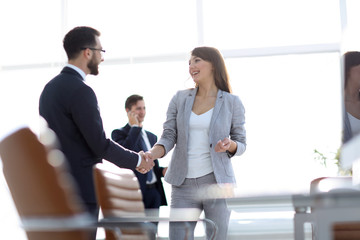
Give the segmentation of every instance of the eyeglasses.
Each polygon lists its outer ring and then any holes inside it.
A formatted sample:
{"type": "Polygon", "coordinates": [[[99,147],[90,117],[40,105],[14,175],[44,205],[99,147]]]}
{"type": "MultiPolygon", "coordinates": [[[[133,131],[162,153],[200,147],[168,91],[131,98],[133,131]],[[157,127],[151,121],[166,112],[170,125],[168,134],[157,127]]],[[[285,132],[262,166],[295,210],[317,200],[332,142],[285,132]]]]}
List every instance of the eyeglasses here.
{"type": "Polygon", "coordinates": [[[94,48],[90,47],[83,47],[79,49],[83,50],[88,49],[95,51],[96,50],[97,51],[101,51],[103,53],[107,52],[103,49],[94,48]]]}

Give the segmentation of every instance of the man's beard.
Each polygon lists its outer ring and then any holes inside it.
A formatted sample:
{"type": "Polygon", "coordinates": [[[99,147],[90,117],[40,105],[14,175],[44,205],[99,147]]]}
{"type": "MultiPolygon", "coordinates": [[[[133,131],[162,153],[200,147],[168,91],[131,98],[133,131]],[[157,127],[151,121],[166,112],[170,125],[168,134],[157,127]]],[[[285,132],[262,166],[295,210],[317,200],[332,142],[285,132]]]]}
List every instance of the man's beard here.
{"type": "Polygon", "coordinates": [[[98,67],[99,64],[97,63],[96,62],[94,55],[95,56],[94,54],[92,58],[90,61],[89,63],[88,61],[87,67],[89,68],[90,72],[90,74],[94,75],[98,75],[99,72],[98,67]]]}

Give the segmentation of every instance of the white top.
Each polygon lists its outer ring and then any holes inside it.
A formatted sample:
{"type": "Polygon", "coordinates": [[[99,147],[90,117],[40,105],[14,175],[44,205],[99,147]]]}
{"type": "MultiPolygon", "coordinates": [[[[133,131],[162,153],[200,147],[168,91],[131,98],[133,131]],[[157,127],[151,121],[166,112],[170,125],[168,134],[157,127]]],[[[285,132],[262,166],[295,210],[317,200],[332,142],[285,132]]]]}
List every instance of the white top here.
{"type": "Polygon", "coordinates": [[[360,133],[360,120],[355,117],[349,113],[347,113],[348,115],[349,120],[351,128],[351,129],[353,136],[354,136],[360,133]]]}
{"type": "Polygon", "coordinates": [[[191,112],[189,123],[189,132],[188,155],[188,172],[186,178],[195,178],[200,177],[213,172],[213,168],[210,154],[209,133],[210,123],[213,111],[213,108],[208,111],[200,115],[191,112]]]}

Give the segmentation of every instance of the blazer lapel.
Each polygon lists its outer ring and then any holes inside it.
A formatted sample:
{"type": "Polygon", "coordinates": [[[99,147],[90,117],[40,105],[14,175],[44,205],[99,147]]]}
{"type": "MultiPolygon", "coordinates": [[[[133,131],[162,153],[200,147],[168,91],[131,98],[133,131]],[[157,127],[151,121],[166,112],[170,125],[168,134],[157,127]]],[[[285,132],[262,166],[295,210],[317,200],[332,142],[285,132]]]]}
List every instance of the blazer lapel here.
{"type": "Polygon", "coordinates": [[[222,105],[224,101],[223,96],[223,92],[222,90],[218,90],[217,97],[213,112],[210,124],[210,133],[212,128],[213,130],[213,127],[218,116],[220,112],[222,105]]]}
{"type": "Polygon", "coordinates": [[[189,94],[186,98],[185,100],[185,104],[183,116],[184,116],[183,120],[184,132],[188,132],[189,128],[189,121],[192,110],[193,105],[195,97],[197,92],[197,88],[194,88],[189,94]]]}

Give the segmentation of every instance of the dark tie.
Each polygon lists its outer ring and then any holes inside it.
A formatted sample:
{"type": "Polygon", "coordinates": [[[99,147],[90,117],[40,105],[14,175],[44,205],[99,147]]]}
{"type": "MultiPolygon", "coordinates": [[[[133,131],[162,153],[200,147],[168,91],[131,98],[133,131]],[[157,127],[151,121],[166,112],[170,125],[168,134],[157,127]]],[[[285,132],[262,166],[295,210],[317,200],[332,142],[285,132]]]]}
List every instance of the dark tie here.
{"type": "MultiPolygon", "coordinates": [[[[141,148],[145,153],[148,150],[144,140],[143,137],[140,137],[141,148]]],[[[148,183],[149,181],[150,183],[153,177],[153,173],[152,168],[146,175],[148,183]]]]}

